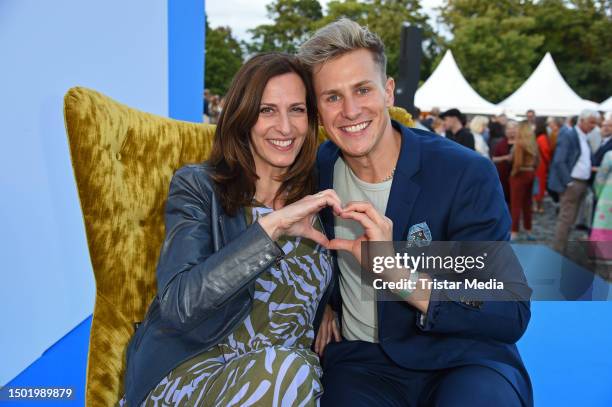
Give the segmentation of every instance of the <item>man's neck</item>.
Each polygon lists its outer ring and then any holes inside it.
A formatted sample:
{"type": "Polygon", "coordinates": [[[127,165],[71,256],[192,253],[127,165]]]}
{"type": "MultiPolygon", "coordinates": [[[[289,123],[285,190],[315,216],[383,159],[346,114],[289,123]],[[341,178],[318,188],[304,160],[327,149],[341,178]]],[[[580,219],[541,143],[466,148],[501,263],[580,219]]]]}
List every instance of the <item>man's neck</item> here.
{"type": "Polygon", "coordinates": [[[391,176],[395,169],[399,156],[401,145],[401,133],[395,129],[389,122],[384,134],[378,143],[367,155],[360,157],[343,156],[346,163],[359,179],[365,182],[372,183],[377,183],[382,182],[391,176]]]}

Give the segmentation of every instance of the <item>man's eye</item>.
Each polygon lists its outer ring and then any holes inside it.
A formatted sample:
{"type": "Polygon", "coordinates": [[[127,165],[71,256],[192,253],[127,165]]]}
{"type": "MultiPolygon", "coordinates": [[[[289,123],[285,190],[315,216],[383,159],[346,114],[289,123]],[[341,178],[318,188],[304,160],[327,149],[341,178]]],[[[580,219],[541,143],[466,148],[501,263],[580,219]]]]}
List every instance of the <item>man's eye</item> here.
{"type": "Polygon", "coordinates": [[[328,102],[335,102],[339,100],[339,96],[337,95],[330,95],[327,99],[328,102]]]}
{"type": "Polygon", "coordinates": [[[368,94],[370,91],[370,89],[365,87],[363,87],[358,89],[358,93],[364,95],[364,94],[368,94]]]}

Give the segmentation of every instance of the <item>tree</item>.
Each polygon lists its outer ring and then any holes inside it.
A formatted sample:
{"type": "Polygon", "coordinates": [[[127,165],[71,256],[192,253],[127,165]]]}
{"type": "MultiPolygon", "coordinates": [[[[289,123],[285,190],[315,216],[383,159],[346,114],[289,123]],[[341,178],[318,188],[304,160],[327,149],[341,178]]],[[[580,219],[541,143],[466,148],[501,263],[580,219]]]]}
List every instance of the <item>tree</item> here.
{"type": "Polygon", "coordinates": [[[232,35],[230,27],[220,27],[211,29],[206,20],[206,41],[205,50],[206,54],[205,63],[205,86],[214,94],[218,94],[222,95],[226,93],[233,77],[243,63],[243,52],[238,41],[232,35]]]}
{"type": "Polygon", "coordinates": [[[536,19],[526,14],[531,4],[531,0],[501,0],[493,2],[486,0],[449,0],[442,8],[441,18],[448,27],[453,36],[446,46],[451,49],[460,68],[469,83],[484,97],[493,102],[499,102],[518,88],[529,76],[540,58],[539,50],[544,41],[544,36],[534,31],[536,24],[536,19]]]}
{"type": "Polygon", "coordinates": [[[322,18],[322,12],[320,3],[316,0],[276,0],[266,6],[268,17],[274,22],[271,24],[266,24],[260,25],[249,31],[253,37],[253,42],[247,45],[249,52],[280,51],[295,53],[298,47],[307,37],[312,31],[315,22],[322,18]]]}
{"type": "Polygon", "coordinates": [[[551,53],[560,71],[568,83],[581,97],[600,102],[604,100],[612,94],[612,18],[609,0],[598,1],[584,0],[565,1],[561,0],[542,0],[531,7],[530,13],[535,19],[535,25],[531,32],[544,34],[544,41],[538,49],[539,56],[543,57],[547,51],[551,53]]]}

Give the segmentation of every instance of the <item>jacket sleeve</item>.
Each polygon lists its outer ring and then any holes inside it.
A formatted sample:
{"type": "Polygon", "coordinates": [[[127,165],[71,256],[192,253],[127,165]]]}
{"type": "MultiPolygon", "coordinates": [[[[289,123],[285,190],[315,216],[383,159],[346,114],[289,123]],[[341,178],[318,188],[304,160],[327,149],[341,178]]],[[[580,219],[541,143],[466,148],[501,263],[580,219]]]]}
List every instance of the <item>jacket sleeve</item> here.
{"type": "Polygon", "coordinates": [[[509,237],[510,219],[494,166],[485,158],[479,157],[473,159],[466,169],[456,190],[448,224],[447,236],[449,241],[466,242],[477,242],[470,247],[480,247],[488,256],[487,270],[500,280],[504,280],[503,301],[468,301],[463,299],[459,290],[432,289],[427,315],[417,317],[417,326],[426,332],[463,335],[491,339],[507,343],[514,343],[524,334],[530,318],[530,305],[528,300],[531,294],[521,267],[508,242],[509,237]]]}
{"type": "Polygon", "coordinates": [[[254,222],[238,237],[214,253],[211,224],[218,219],[211,219],[211,194],[204,191],[210,187],[205,168],[197,166],[188,166],[179,170],[172,179],[165,211],[166,233],[157,268],[158,295],[162,320],[165,325],[180,331],[187,331],[209,316],[248,287],[255,278],[282,256],[283,252],[261,227],[258,222],[254,222]]]}
{"type": "Polygon", "coordinates": [[[571,181],[571,173],[566,162],[570,147],[570,137],[568,129],[562,129],[559,133],[549,172],[554,175],[548,177],[550,178],[554,177],[563,185],[559,185],[560,189],[555,192],[562,192],[566,187],[567,182],[571,181]]]}

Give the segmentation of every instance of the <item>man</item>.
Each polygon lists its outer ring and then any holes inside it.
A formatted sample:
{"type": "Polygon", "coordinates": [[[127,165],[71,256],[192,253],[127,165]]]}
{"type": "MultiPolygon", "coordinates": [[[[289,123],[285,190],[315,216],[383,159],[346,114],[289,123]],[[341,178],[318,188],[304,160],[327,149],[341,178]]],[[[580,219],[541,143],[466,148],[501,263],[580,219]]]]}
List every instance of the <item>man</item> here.
{"type": "Polygon", "coordinates": [[[533,109],[529,109],[526,113],[526,119],[534,130],[535,130],[536,122],[536,115],[534,110],[533,109]]]}
{"type": "MultiPolygon", "coordinates": [[[[342,19],[322,28],[300,47],[298,57],[311,68],[321,121],[331,141],[321,145],[318,156],[319,188],[336,190],[345,207],[340,217],[335,218],[328,208],[320,213],[332,248],[337,250],[338,291],[329,302],[339,315],[343,340],[326,344],[322,360],[324,369],[322,405],[379,406],[383,405],[502,406],[533,405],[530,380],[514,344],[524,332],[530,317],[529,303],[525,301],[491,302],[468,301],[462,298],[444,301],[445,291],[423,287],[407,293],[397,289],[384,294],[394,295],[397,301],[381,301],[382,294],[363,284],[359,272],[360,242],[423,239],[434,241],[486,241],[509,240],[510,220],[496,173],[490,161],[441,137],[425,131],[409,129],[391,120],[387,109],[394,104],[394,80],[386,77],[386,58],[381,40],[365,28],[347,19],[342,19]]],[[[328,324],[324,321],[318,333],[328,324]]]]}
{"type": "Polygon", "coordinates": [[[474,137],[470,131],[465,126],[465,117],[457,108],[453,108],[446,111],[440,116],[444,121],[447,131],[447,138],[473,150],[475,150],[475,142],[474,137]]]}
{"type": "Polygon", "coordinates": [[[591,110],[582,110],[577,123],[573,128],[563,127],[558,134],[557,142],[549,173],[548,188],[559,195],[560,201],[560,207],[556,227],[553,248],[560,253],[564,253],[566,247],[570,229],[576,220],[579,208],[587,191],[588,181],[591,175],[591,152],[586,135],[595,128],[599,116],[598,112],[591,110]]]}

